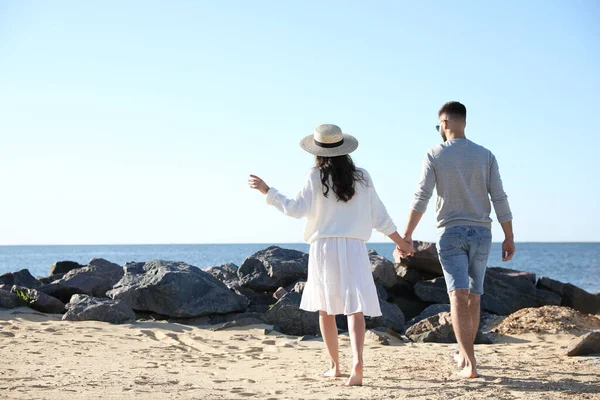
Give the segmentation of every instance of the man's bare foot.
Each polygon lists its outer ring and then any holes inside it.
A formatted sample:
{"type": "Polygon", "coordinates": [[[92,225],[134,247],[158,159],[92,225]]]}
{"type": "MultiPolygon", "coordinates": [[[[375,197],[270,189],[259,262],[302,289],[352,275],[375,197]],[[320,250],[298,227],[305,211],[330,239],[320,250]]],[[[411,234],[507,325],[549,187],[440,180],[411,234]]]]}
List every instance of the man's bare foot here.
{"type": "Polygon", "coordinates": [[[458,373],[460,377],[470,379],[477,378],[478,376],[477,370],[476,367],[470,366],[466,366],[458,373]]]}
{"type": "Polygon", "coordinates": [[[454,352],[453,357],[456,362],[459,369],[464,369],[466,365],[466,361],[465,359],[459,351],[458,350],[454,352]]]}
{"type": "Polygon", "coordinates": [[[355,363],[350,376],[347,382],[347,386],[362,386],[363,376],[363,365],[360,363],[355,363]]]}

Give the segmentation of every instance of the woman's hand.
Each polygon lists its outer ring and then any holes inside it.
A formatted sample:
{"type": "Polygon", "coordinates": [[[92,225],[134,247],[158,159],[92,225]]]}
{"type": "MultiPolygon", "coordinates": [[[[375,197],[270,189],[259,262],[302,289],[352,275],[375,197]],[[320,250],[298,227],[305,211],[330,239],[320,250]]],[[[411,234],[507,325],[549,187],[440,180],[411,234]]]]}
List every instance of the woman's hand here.
{"type": "Polygon", "coordinates": [[[270,188],[269,187],[262,179],[257,176],[253,175],[250,175],[250,177],[248,181],[250,188],[255,189],[260,191],[261,193],[266,195],[270,188]]]}

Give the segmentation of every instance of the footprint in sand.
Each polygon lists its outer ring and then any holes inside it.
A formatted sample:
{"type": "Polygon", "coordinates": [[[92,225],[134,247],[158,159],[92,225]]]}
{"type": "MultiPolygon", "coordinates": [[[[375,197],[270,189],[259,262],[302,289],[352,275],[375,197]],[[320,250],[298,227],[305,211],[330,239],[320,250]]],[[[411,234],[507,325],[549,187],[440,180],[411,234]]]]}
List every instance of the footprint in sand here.
{"type": "Polygon", "coordinates": [[[15,337],[15,334],[11,332],[0,332],[0,336],[9,337],[15,337]]]}
{"type": "Polygon", "coordinates": [[[246,350],[245,349],[245,353],[252,353],[263,352],[264,348],[262,347],[251,347],[246,350]]]}
{"type": "Polygon", "coordinates": [[[266,345],[275,345],[276,343],[276,341],[274,340],[264,340],[260,343],[266,345]]]}
{"type": "Polygon", "coordinates": [[[153,340],[158,341],[159,341],[156,336],[155,333],[149,330],[140,330],[140,332],[141,334],[146,336],[153,340]]]}

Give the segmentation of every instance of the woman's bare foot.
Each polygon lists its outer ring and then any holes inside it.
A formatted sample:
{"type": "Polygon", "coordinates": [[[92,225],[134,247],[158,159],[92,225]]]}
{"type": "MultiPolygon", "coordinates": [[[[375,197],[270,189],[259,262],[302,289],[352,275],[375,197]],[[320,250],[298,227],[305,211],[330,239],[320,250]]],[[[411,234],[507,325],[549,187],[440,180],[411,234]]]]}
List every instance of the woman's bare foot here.
{"type": "Polygon", "coordinates": [[[328,369],[330,370],[326,370],[323,374],[323,377],[338,377],[342,376],[342,375],[339,369],[328,369]]]}
{"type": "Polygon", "coordinates": [[[464,369],[466,365],[466,361],[465,359],[460,352],[461,351],[456,350],[453,355],[453,357],[456,362],[459,369],[464,369]]]}
{"type": "Polygon", "coordinates": [[[363,376],[363,365],[360,363],[355,363],[350,376],[347,382],[347,386],[362,386],[363,376]]]}
{"type": "Polygon", "coordinates": [[[467,365],[458,373],[460,377],[470,379],[476,378],[478,377],[477,368],[473,366],[467,365]]]}
{"type": "Polygon", "coordinates": [[[326,370],[323,374],[324,377],[339,377],[342,375],[339,369],[339,365],[332,361],[330,367],[330,369],[326,370]]]}

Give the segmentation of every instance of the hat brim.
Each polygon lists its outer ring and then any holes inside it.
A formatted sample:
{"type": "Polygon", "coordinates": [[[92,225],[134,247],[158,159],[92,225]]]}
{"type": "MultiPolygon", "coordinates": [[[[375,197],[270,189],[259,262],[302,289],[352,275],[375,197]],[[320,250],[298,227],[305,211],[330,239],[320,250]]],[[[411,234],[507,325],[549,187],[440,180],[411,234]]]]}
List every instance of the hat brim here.
{"type": "Polygon", "coordinates": [[[333,157],[347,155],[355,151],[358,147],[358,140],[351,135],[343,134],[343,144],[337,147],[329,148],[320,147],[315,143],[313,134],[306,137],[300,142],[300,146],[307,152],[316,156],[329,157],[333,157]]]}

